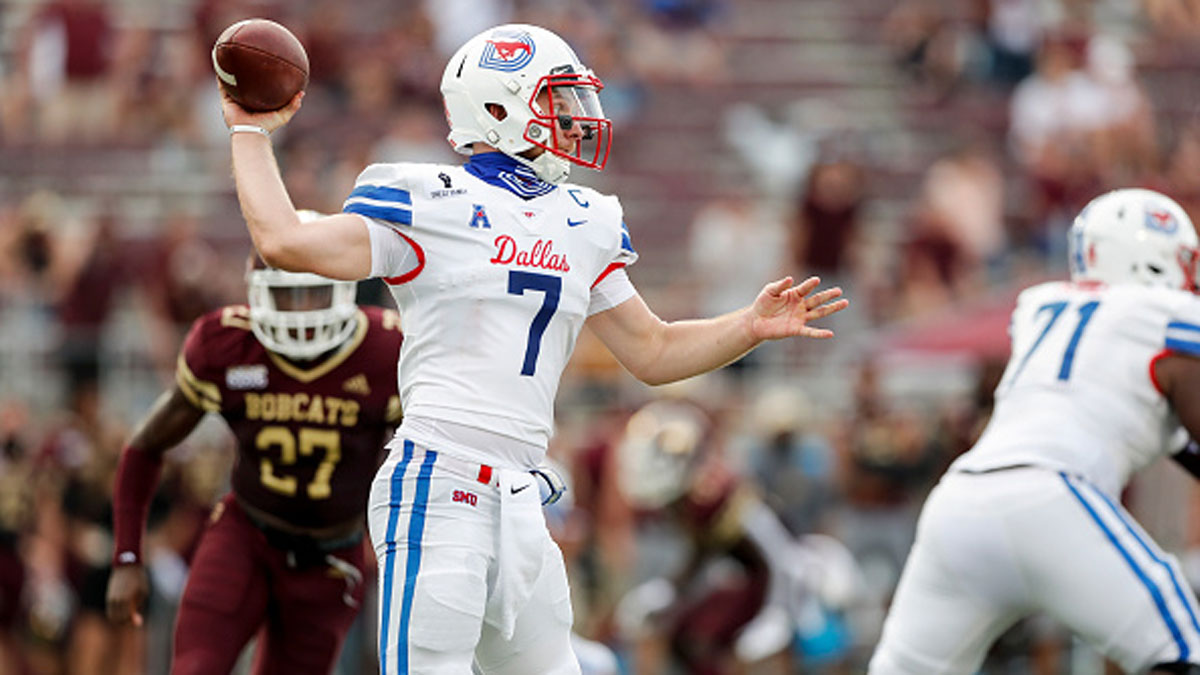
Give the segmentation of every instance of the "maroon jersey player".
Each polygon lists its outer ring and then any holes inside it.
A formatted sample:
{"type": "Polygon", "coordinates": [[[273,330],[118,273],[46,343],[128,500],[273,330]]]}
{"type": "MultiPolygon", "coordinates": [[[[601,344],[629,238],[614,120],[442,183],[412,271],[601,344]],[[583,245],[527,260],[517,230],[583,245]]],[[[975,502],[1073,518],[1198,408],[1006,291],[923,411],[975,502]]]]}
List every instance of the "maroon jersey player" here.
{"type": "Polygon", "coordinates": [[[720,423],[700,407],[685,400],[663,399],[649,402],[632,415],[615,449],[623,480],[620,485],[623,495],[638,512],[670,524],[688,541],[689,560],[669,578],[656,577],[628,593],[617,612],[622,626],[643,643],[663,642],[655,649],[641,643],[636,650],[638,672],[664,672],[670,668],[659,661],[667,650],[677,665],[693,675],[716,675],[743,671],[800,672],[808,665],[832,663],[843,656],[847,645],[838,614],[856,602],[861,583],[860,570],[847,549],[831,537],[815,534],[793,535],[759,494],[758,487],[734,470],[723,453],[720,423]],[[721,575],[706,574],[715,560],[727,562],[721,575]]]}
{"type": "Polygon", "coordinates": [[[402,337],[396,312],[354,305],[354,282],[339,282],[309,274],[259,269],[249,272],[250,304],[220,309],[195,321],[179,355],[174,388],[162,395],[123,451],[114,489],[115,568],[108,587],[108,614],[113,621],[141,623],[140,606],[149,591],[140,548],[147,506],[158,480],[163,454],[186,437],[207,412],[221,413],[236,437],[238,453],[231,480],[232,491],[215,508],[195,554],[176,623],[171,672],[175,675],[230,672],[244,646],[257,633],[259,637],[254,673],[330,673],[362,597],[363,549],[361,543],[368,486],[378,465],[387,435],[400,416],[395,368],[402,337]]]}

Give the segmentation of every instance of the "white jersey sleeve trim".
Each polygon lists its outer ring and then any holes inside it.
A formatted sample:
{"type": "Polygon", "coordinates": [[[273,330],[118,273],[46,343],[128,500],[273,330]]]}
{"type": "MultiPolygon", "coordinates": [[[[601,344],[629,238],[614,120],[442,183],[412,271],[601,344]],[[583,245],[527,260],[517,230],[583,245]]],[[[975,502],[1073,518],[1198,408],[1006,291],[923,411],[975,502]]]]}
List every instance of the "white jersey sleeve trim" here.
{"type": "Polygon", "coordinates": [[[413,241],[400,233],[394,228],[384,223],[360,214],[367,226],[371,251],[371,269],[370,276],[388,279],[404,278],[406,280],[417,274],[423,266],[423,257],[413,241]]]}
{"type": "Polygon", "coordinates": [[[636,290],[623,268],[613,270],[592,287],[588,311],[588,316],[610,309],[630,299],[636,294],[636,290]]]}

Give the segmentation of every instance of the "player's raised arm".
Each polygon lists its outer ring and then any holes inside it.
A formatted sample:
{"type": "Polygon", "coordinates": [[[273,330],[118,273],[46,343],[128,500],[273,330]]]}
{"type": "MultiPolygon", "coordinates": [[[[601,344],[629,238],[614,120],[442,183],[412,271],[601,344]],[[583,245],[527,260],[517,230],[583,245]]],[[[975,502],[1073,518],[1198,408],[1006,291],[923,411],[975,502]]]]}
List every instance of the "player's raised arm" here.
{"type": "Polygon", "coordinates": [[[231,151],[234,179],[241,209],[257,251],[268,265],[288,271],[311,272],[334,279],[355,280],[369,277],[371,267],[370,244],[365,223],[357,215],[337,214],[302,223],[287,192],[276,162],[269,134],[286,124],[300,108],[303,92],[297,93],[288,105],[280,110],[256,113],[245,110],[222,89],[222,106],[225,120],[231,131],[231,151]]]}
{"type": "Polygon", "coordinates": [[[828,338],[834,336],[832,331],[811,326],[810,322],[840,311],[849,305],[847,300],[840,298],[842,291],[836,287],[814,292],[821,281],[814,276],[795,286],[791,277],[766,284],[753,304],[734,312],[710,319],[665,322],[655,315],[639,296],[591,317],[587,323],[624,366],[636,377],[648,384],[657,385],[684,379],[715,369],[735,360],[765,341],[790,337],[828,338]]]}
{"type": "Polygon", "coordinates": [[[350,217],[333,217],[321,222],[302,225],[281,178],[270,143],[270,134],[287,123],[299,109],[309,74],[308,57],[301,42],[284,26],[266,19],[248,19],[232,24],[218,37],[211,53],[225,120],[231,135],[233,172],[241,208],[257,251],[269,266],[287,271],[311,272],[335,279],[354,280],[366,277],[370,271],[370,248],[363,220],[350,217]]]}
{"type": "Polygon", "coordinates": [[[121,453],[113,492],[114,566],[107,588],[107,612],[109,619],[119,623],[131,622],[135,625],[143,625],[140,609],[148,594],[149,586],[143,562],[141,542],[150,502],[158,484],[164,453],[179,443],[197,426],[205,412],[190,402],[177,383],[172,389],[161,396],[121,453]]]}

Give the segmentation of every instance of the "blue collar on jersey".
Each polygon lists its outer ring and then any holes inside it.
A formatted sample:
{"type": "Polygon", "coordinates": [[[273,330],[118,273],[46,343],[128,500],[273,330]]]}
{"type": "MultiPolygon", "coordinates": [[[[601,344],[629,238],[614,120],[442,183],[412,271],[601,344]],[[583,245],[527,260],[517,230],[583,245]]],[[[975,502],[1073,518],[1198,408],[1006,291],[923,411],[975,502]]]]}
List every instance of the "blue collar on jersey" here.
{"type": "Polygon", "coordinates": [[[488,183],[508,190],[526,200],[547,194],[555,189],[556,185],[539,179],[532,169],[506,154],[497,151],[472,155],[463,167],[471,174],[488,183]]]}

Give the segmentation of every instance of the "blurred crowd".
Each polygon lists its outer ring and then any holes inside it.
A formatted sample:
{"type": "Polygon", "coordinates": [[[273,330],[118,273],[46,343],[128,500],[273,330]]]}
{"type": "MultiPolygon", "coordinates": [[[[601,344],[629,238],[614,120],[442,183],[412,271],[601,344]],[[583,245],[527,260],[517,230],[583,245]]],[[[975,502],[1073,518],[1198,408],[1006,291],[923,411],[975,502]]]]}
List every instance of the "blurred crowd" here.
{"type": "MultiPolygon", "coordinates": [[[[175,356],[189,323],[213,307],[245,301],[242,265],[250,244],[238,217],[208,49],[225,25],[250,16],[272,17],[297,32],[313,65],[303,111],[275,142],[297,207],[336,212],[362,166],[378,161],[457,161],[446,142],[437,86],[446,57],[466,38],[495,23],[539,23],[567,38],[607,85],[601,98],[618,136],[608,172],[574,177],[622,195],[641,262],[629,272],[673,316],[715,314],[744,305],[770,278],[811,273],[844,287],[853,306],[833,321],[834,342],[770,345],[720,373],[660,391],[637,386],[585,332],[559,393],[559,430],[550,452],[573,478],[572,504],[551,519],[571,566],[578,634],[613,648],[625,673],[861,672],[913,535],[917,508],[941,471],[971,443],[988,417],[992,389],[1007,356],[1006,315],[1020,286],[1065,273],[1066,230],[1079,207],[1107,188],[1139,185],[1166,192],[1200,220],[1200,124],[1194,109],[1200,5],[1189,0],[1036,0],[777,2],[770,0],[360,0],[5,0],[0,3],[0,476],[0,672],[45,675],[165,673],[172,607],[186,577],[188,556],[212,503],[224,490],[233,439],[214,421],[174,451],[152,512],[149,559],[155,589],[146,630],[116,630],[103,619],[104,586],[111,549],[111,479],[130,426],[173,375],[175,356]],[[852,596],[824,603],[775,664],[746,665],[727,629],[654,610],[652,579],[668,578],[712,592],[748,584],[748,563],[711,536],[721,523],[637,503],[622,485],[640,480],[618,457],[638,410],[662,398],[690,400],[705,411],[704,458],[679,478],[702,504],[704,485],[734,485],[770,508],[793,537],[825,535],[849,552],[856,588],[852,596]],[[729,647],[704,670],[686,655],[698,643],[729,647]],[[655,167],[636,150],[671,145],[669,167],[655,167]],[[834,63],[843,48],[861,56],[847,75],[834,63]]],[[[1054,626],[1031,621],[1001,640],[987,672],[1103,672],[1054,626]]],[[[1197,494],[1175,475],[1162,473],[1143,519],[1165,546],[1185,554],[1200,585],[1200,523],[1186,517],[1197,494]]],[[[339,666],[342,675],[373,673],[373,608],[366,607],[339,666]]],[[[363,283],[361,302],[387,303],[377,286],[363,283]]]]}

